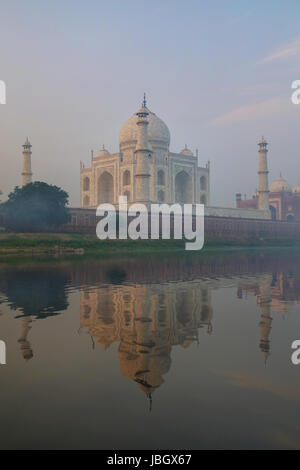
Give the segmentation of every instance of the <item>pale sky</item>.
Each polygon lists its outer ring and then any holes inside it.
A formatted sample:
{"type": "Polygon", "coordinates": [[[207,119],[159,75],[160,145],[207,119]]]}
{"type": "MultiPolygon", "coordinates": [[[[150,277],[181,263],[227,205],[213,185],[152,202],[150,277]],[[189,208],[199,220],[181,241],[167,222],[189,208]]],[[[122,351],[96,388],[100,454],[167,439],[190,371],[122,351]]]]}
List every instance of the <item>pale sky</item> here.
{"type": "Polygon", "coordinates": [[[22,146],[27,134],[33,146],[32,166],[35,179],[58,185],[69,193],[71,206],[79,206],[79,160],[89,163],[91,148],[96,152],[104,145],[112,152],[118,152],[118,139],[121,126],[140,106],[143,92],[147,93],[148,107],[165,121],[171,131],[171,151],[180,151],[186,143],[193,151],[198,147],[201,166],[211,159],[211,195],[213,205],[234,205],[234,196],[237,191],[251,195],[257,187],[257,142],[263,134],[269,142],[270,181],[276,179],[281,172],[293,187],[300,182],[299,150],[300,146],[300,107],[291,103],[291,83],[300,78],[300,0],[266,0],[262,1],[210,0],[25,0],[0,0],[0,79],[7,83],[7,105],[0,105],[0,188],[5,195],[21,182],[22,160],[22,146]]]}

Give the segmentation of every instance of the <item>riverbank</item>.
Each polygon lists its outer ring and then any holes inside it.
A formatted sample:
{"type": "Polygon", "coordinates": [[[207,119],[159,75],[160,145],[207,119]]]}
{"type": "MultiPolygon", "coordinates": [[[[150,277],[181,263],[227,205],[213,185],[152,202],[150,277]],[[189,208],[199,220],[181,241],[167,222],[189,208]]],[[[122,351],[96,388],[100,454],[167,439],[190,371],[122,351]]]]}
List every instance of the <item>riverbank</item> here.
{"type": "MultiPolygon", "coordinates": [[[[0,234],[0,255],[33,254],[52,254],[56,255],[65,254],[73,254],[80,255],[87,254],[104,255],[116,253],[126,253],[145,252],[145,253],[177,251],[185,251],[185,240],[179,240],[106,240],[100,241],[95,235],[85,234],[41,233],[28,233],[24,234],[6,233],[0,234]]],[[[242,242],[228,241],[224,242],[207,240],[202,251],[221,249],[226,250],[241,249],[259,247],[300,247],[300,240],[296,239],[290,239],[286,240],[247,240],[242,242]]]]}

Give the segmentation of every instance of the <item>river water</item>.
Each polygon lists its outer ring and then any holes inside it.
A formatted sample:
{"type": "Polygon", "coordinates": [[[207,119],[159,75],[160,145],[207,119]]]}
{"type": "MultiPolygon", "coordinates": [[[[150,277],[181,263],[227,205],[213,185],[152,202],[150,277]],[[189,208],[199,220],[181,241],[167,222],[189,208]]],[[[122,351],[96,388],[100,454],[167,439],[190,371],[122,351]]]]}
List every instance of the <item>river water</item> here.
{"type": "Polygon", "coordinates": [[[254,251],[248,252],[181,254],[101,259],[78,257],[63,259],[48,258],[0,259],[0,339],[6,342],[8,364],[0,366],[0,449],[245,449],[300,448],[300,366],[293,365],[291,343],[300,337],[300,252],[287,250],[254,251]]]}

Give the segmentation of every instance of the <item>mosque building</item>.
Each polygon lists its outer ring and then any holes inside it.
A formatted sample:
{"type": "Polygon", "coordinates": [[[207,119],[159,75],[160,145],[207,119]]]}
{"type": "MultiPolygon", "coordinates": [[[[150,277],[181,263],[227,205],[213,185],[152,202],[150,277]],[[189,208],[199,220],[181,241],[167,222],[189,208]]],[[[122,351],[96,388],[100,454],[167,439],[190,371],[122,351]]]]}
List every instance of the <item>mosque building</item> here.
{"type": "Polygon", "coordinates": [[[155,114],[148,109],[144,95],[144,100],[139,111],[131,116],[121,129],[119,139],[119,152],[111,154],[104,146],[92,159],[90,168],[86,168],[81,163],[81,208],[95,208],[101,203],[110,203],[117,204],[119,195],[126,195],[128,202],[142,202],[146,204],[150,202],[183,203],[200,203],[208,205],[210,201],[210,171],[209,162],[201,168],[198,164],[198,150],[195,154],[186,146],[180,153],[170,152],[170,133],[166,124],[155,114]]]}
{"type": "MultiPolygon", "coordinates": [[[[265,193],[267,196],[270,212],[270,218],[273,220],[278,220],[292,222],[300,222],[300,183],[293,189],[287,181],[280,175],[271,185],[268,193],[265,193]]],[[[242,199],[241,193],[236,193],[236,207],[242,209],[259,209],[259,204],[260,192],[258,191],[252,195],[251,199],[242,199]]],[[[263,139],[259,142],[260,152],[263,147],[267,154],[267,142],[263,139]]]]}

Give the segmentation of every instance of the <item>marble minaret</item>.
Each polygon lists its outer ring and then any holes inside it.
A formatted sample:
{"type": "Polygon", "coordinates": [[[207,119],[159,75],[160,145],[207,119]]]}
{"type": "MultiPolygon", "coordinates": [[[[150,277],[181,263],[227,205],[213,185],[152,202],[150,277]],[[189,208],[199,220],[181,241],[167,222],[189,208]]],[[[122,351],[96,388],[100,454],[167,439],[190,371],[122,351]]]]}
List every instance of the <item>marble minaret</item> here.
{"type": "Polygon", "coordinates": [[[268,147],[267,149],[268,144],[263,137],[258,143],[259,149],[259,159],[258,182],[258,209],[264,211],[270,219],[269,198],[268,172],[268,166],[267,159],[268,147]]]}
{"type": "Polygon", "coordinates": [[[28,184],[31,183],[32,179],[31,162],[31,157],[32,153],[31,149],[32,147],[27,136],[27,138],[23,146],[23,161],[22,182],[22,187],[23,187],[28,184]]]}
{"type": "Polygon", "coordinates": [[[150,181],[149,158],[151,157],[152,151],[149,145],[148,140],[148,122],[147,118],[149,114],[146,105],[146,101],[145,96],[143,101],[142,108],[136,113],[138,117],[137,124],[138,128],[137,137],[137,143],[135,151],[136,163],[136,172],[135,176],[136,184],[136,191],[135,198],[136,202],[138,202],[146,204],[150,202],[150,181]]]}

